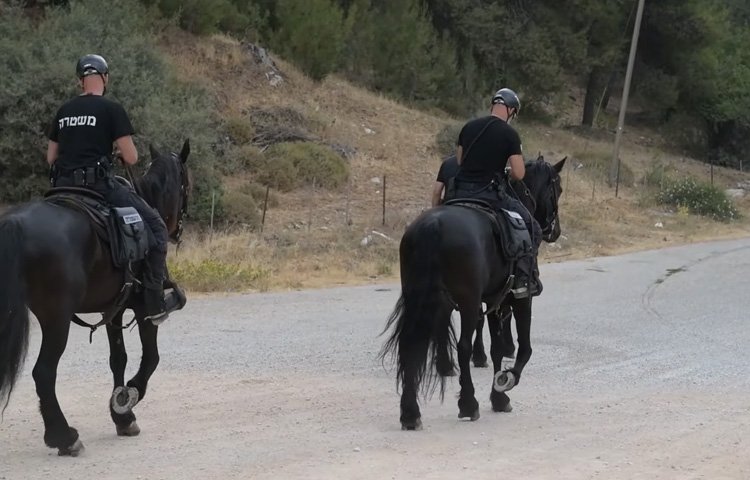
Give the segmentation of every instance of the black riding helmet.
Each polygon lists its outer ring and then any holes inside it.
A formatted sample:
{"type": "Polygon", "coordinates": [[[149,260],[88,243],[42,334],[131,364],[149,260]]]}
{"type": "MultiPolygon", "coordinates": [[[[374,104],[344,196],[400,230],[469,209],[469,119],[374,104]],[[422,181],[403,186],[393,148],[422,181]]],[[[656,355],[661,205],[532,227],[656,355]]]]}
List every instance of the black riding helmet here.
{"type": "Polygon", "coordinates": [[[516,115],[520,112],[521,104],[519,98],[516,93],[512,90],[508,88],[502,88],[496,92],[492,99],[492,105],[500,104],[505,106],[510,109],[515,109],[514,115],[516,115]]]}
{"type": "Polygon", "coordinates": [[[76,67],[76,73],[79,78],[83,78],[89,75],[97,74],[102,75],[108,74],[108,66],[106,61],[101,55],[90,54],[82,57],[78,60],[76,67]]]}

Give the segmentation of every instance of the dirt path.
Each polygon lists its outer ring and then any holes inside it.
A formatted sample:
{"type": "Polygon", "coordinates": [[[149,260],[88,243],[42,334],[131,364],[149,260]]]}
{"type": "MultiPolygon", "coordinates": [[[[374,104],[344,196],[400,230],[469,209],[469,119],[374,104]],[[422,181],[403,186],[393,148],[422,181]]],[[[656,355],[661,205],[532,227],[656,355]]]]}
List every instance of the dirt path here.
{"type": "MultiPolygon", "coordinates": [[[[510,414],[493,414],[489,407],[490,369],[473,370],[482,417],[474,424],[456,420],[457,380],[451,382],[443,405],[436,397],[423,403],[424,432],[400,432],[394,378],[374,360],[382,341],[378,335],[398,293],[395,285],[275,294],[200,298],[161,329],[161,361],[146,399],[135,408],[143,434],[133,439],[116,438],[106,407],[110,385],[105,334],[97,334],[91,347],[83,329],[75,329],[58,375],[59,399],[70,423],[77,428],[87,449],[80,458],[59,458],[42,444],[42,426],[30,372],[39,346],[40,335],[35,324],[26,369],[0,425],[0,480],[53,479],[236,479],[450,479],[458,478],[645,479],[750,479],[750,366],[745,273],[750,265],[750,241],[743,240],[544,266],[545,293],[536,304],[532,333],[534,353],[521,384],[511,393],[514,409],[510,414]]],[[[136,334],[127,334],[132,372],[139,357],[136,334]]]]}

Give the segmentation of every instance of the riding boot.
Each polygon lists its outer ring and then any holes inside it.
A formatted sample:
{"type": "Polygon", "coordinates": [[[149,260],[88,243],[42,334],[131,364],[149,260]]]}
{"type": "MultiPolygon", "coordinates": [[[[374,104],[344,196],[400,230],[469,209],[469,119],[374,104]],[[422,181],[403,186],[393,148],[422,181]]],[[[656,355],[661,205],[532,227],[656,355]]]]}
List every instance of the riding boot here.
{"type": "Polygon", "coordinates": [[[536,296],[541,292],[534,273],[534,269],[535,259],[533,254],[526,254],[518,259],[516,263],[514,275],[514,284],[511,291],[516,299],[529,297],[529,295],[536,296]]]}
{"type": "Polygon", "coordinates": [[[165,256],[154,250],[150,250],[144,264],[143,280],[144,294],[145,319],[155,324],[163,322],[170,315],[166,305],[163,286],[165,278],[165,256]]]}

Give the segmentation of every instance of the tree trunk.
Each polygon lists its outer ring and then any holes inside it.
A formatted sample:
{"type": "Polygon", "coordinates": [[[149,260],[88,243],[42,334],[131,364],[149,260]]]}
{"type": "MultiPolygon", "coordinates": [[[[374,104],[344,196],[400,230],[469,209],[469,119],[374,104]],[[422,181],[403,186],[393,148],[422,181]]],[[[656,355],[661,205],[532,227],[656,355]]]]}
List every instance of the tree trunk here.
{"type": "Polygon", "coordinates": [[[604,85],[606,84],[607,76],[606,71],[600,67],[594,67],[591,71],[588,79],[584,103],[582,125],[592,127],[597,113],[604,85]]]}

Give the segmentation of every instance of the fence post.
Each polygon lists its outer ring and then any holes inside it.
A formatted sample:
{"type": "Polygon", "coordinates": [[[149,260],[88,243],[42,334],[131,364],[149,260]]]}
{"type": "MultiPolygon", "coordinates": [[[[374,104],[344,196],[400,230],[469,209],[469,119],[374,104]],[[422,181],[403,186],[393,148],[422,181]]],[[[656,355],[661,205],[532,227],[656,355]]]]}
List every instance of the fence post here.
{"type": "Polygon", "coordinates": [[[310,198],[308,203],[309,207],[308,212],[308,228],[307,226],[308,233],[311,229],[312,218],[313,206],[313,202],[315,194],[316,188],[316,177],[313,178],[312,187],[312,193],[311,198],[310,198]]]}
{"type": "Polygon", "coordinates": [[[209,243],[213,242],[212,241],[214,230],[214,222],[215,202],[216,194],[215,190],[212,190],[211,216],[210,219],[210,238],[209,243]]]}
{"type": "Polygon", "coordinates": [[[267,186],[264,200],[262,216],[260,232],[262,234],[264,230],[264,226],[266,215],[269,196],[270,186],[267,186]]]}
{"type": "Polygon", "coordinates": [[[345,223],[347,226],[351,225],[350,212],[350,204],[351,196],[352,180],[350,176],[347,185],[346,199],[345,216],[345,223]]]}
{"type": "Polygon", "coordinates": [[[387,186],[386,181],[386,176],[384,173],[383,178],[383,186],[382,207],[382,226],[385,226],[386,220],[386,190],[387,186]]]}

